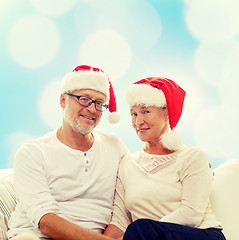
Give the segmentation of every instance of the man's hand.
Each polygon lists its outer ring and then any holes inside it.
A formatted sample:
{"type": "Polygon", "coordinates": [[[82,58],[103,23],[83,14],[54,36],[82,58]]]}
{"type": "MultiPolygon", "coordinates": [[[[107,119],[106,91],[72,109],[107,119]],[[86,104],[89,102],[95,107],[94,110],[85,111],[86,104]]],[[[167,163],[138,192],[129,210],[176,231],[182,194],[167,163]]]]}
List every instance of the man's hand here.
{"type": "Polygon", "coordinates": [[[50,237],[55,240],[93,240],[91,239],[98,240],[113,240],[113,238],[100,234],[92,232],[88,230],[84,229],[79,226],[64,219],[52,213],[48,213],[41,218],[39,222],[39,228],[41,232],[45,235],[50,237]]]}

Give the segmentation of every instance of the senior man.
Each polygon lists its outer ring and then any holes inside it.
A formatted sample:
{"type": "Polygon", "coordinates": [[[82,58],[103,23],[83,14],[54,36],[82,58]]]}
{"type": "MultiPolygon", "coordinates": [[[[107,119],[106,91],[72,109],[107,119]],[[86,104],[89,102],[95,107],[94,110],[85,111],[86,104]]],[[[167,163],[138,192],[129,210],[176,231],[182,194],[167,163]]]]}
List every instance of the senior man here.
{"type": "Polygon", "coordinates": [[[11,217],[9,223],[8,237],[13,239],[65,239],[70,240],[85,239],[110,239],[101,234],[109,222],[111,218],[116,178],[119,162],[128,150],[118,137],[112,134],[95,130],[101,118],[103,111],[109,109],[111,122],[117,122],[116,103],[112,85],[108,77],[101,69],[81,64],[63,78],[62,88],[60,98],[60,104],[63,110],[63,118],[62,125],[57,129],[41,137],[28,142],[18,149],[15,157],[14,172],[14,182],[17,199],[16,208],[11,217]]]}

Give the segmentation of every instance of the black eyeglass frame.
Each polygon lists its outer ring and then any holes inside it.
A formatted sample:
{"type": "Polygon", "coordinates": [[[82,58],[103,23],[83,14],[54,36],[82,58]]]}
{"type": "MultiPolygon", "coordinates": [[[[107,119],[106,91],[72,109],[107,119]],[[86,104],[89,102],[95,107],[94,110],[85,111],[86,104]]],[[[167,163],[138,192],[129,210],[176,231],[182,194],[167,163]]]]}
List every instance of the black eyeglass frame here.
{"type": "Polygon", "coordinates": [[[75,94],[68,93],[64,93],[67,95],[71,97],[77,98],[79,104],[83,106],[88,107],[93,103],[94,103],[95,107],[96,110],[102,112],[106,111],[108,108],[108,104],[104,103],[100,102],[102,101],[97,101],[85,96],[73,95],[75,94]],[[85,99],[89,100],[89,102],[85,104],[82,104],[80,101],[81,98],[85,98],[85,99]],[[97,106],[100,106],[102,108],[104,109],[97,109],[97,106]]]}

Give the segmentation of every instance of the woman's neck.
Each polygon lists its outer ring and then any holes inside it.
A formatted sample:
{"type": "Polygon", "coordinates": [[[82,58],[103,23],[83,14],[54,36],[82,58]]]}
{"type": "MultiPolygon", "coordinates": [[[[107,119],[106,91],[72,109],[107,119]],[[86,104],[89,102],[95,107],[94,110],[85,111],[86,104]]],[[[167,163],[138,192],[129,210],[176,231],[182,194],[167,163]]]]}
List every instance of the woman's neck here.
{"type": "Polygon", "coordinates": [[[147,154],[161,155],[165,155],[173,153],[175,151],[171,150],[167,149],[168,148],[163,147],[162,143],[160,142],[155,143],[147,142],[144,148],[143,147],[144,152],[149,153],[147,154]]]}

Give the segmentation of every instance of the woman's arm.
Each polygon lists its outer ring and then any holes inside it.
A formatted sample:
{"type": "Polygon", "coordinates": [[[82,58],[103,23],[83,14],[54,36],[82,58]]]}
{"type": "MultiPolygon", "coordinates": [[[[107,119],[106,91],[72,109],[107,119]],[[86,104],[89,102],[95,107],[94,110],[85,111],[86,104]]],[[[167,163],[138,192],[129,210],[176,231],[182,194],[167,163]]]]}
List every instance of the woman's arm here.
{"type": "Polygon", "coordinates": [[[160,221],[171,222],[189,226],[196,227],[200,224],[204,216],[209,203],[210,194],[212,189],[213,177],[209,165],[207,157],[201,150],[197,150],[185,157],[185,161],[182,169],[180,170],[181,172],[180,180],[182,185],[182,192],[180,206],[176,210],[160,219],[160,221]]]}
{"type": "Polygon", "coordinates": [[[124,233],[121,229],[116,226],[112,224],[109,224],[106,229],[104,233],[104,235],[114,238],[121,238],[124,234],[124,233]]]}
{"type": "MultiPolygon", "coordinates": [[[[115,194],[114,201],[113,211],[113,215],[111,221],[109,225],[106,229],[104,234],[116,238],[121,236],[125,233],[124,232],[128,226],[132,221],[131,215],[127,208],[125,204],[125,189],[120,177],[121,168],[120,167],[119,172],[117,178],[115,194]]],[[[122,165],[122,160],[121,163],[122,165]]]]}

